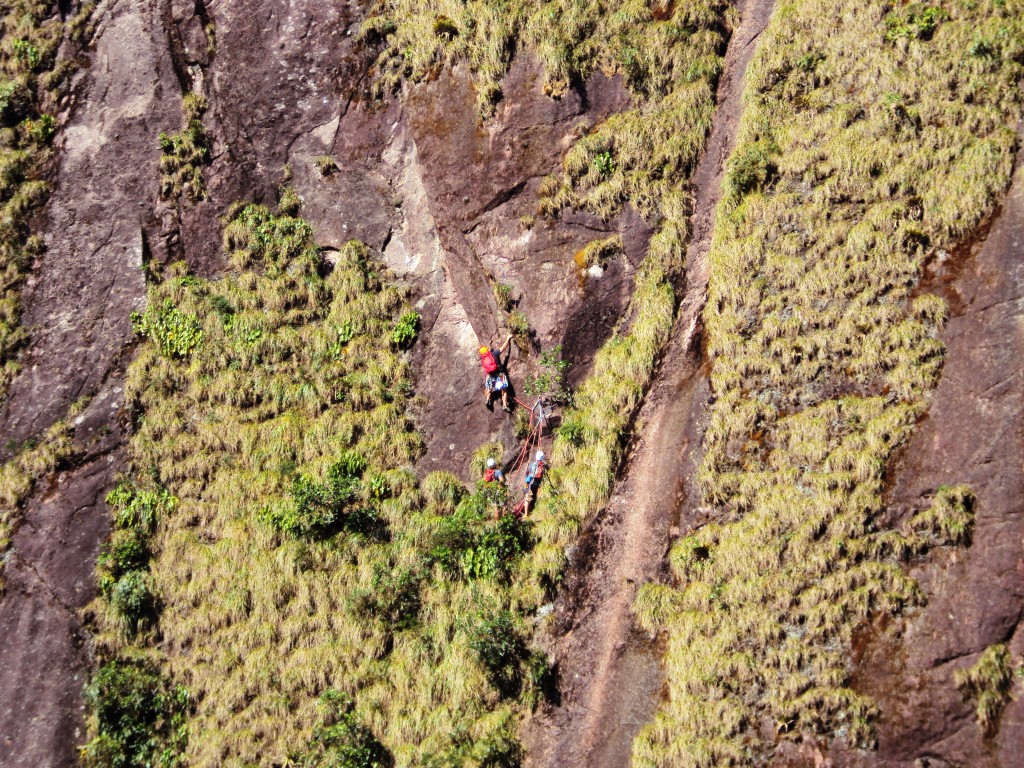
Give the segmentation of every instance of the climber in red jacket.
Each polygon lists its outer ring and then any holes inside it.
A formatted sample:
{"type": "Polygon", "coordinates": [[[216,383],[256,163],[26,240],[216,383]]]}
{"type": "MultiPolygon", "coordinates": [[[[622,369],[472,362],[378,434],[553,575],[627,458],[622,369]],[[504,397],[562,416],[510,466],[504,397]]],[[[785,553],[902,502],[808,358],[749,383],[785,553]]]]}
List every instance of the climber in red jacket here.
{"type": "Polygon", "coordinates": [[[486,346],[482,346],[479,351],[481,364],[485,374],[484,386],[486,399],[486,406],[489,410],[493,410],[493,400],[500,394],[503,409],[507,412],[511,410],[509,400],[509,381],[506,364],[503,359],[507,360],[506,356],[513,337],[510,333],[498,350],[492,350],[486,346]]]}

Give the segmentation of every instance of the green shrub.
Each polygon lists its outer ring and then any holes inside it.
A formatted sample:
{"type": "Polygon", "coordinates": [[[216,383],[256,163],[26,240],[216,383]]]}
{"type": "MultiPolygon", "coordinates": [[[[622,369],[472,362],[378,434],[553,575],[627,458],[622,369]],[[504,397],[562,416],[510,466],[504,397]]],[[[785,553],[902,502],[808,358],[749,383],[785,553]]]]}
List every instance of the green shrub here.
{"type": "Polygon", "coordinates": [[[393,764],[393,759],[386,749],[377,739],[371,730],[362,723],[355,711],[355,706],[351,697],[337,690],[329,689],[319,698],[318,707],[322,723],[315,729],[310,747],[306,754],[295,762],[304,768],[390,768],[393,764]]]}
{"type": "Polygon", "coordinates": [[[410,347],[416,339],[418,332],[420,320],[420,316],[418,312],[410,311],[405,313],[400,317],[391,333],[391,342],[401,349],[406,349],[410,347]]]}
{"type": "Polygon", "coordinates": [[[360,479],[365,468],[365,460],[354,452],[347,452],[329,468],[326,479],[322,481],[303,475],[295,477],[292,483],[289,501],[269,508],[263,512],[264,519],[273,526],[290,535],[313,538],[322,538],[337,532],[347,521],[353,529],[365,531],[368,526],[372,528],[376,517],[362,506],[352,503],[358,501],[361,488],[360,479]]]}
{"type": "Polygon", "coordinates": [[[152,591],[151,579],[147,570],[136,569],[125,572],[110,588],[109,601],[112,609],[118,618],[125,632],[129,635],[137,634],[151,624],[155,618],[156,610],[156,601],[152,591]]]}
{"type": "Polygon", "coordinates": [[[524,394],[535,397],[544,397],[556,403],[567,404],[571,402],[571,393],[565,382],[565,374],[571,366],[571,362],[561,359],[562,345],[558,345],[541,353],[539,360],[540,372],[534,376],[527,376],[524,381],[524,394]]]}
{"type": "Polygon", "coordinates": [[[593,161],[593,167],[603,178],[608,178],[616,171],[617,165],[610,150],[605,150],[595,155],[593,161]]]}
{"type": "Polygon", "coordinates": [[[85,690],[85,699],[93,714],[96,736],[81,749],[81,756],[84,768],[136,768],[143,765],[158,768],[175,768],[182,764],[180,756],[187,742],[186,720],[189,706],[189,694],[184,688],[172,685],[152,664],[143,661],[113,660],[102,665],[85,690]]]}
{"type": "Polygon", "coordinates": [[[56,131],[56,121],[54,117],[48,114],[43,114],[35,119],[26,119],[23,124],[27,135],[31,141],[40,144],[46,144],[51,140],[56,131]]]}
{"type": "Polygon", "coordinates": [[[586,422],[577,415],[572,415],[571,417],[563,419],[557,430],[557,435],[568,444],[574,447],[581,447],[586,440],[587,428],[586,422]]]}
{"type": "Polygon", "coordinates": [[[109,598],[116,583],[127,572],[144,568],[148,563],[150,555],[149,543],[144,533],[138,529],[115,530],[110,540],[104,547],[98,559],[97,566],[100,587],[105,596],[109,598]]]}
{"type": "Polygon", "coordinates": [[[504,696],[509,697],[518,695],[522,688],[522,661],[529,656],[512,614],[508,610],[490,614],[480,614],[470,630],[469,642],[492,685],[504,696]]]}
{"type": "Polygon", "coordinates": [[[943,8],[917,3],[912,3],[892,12],[885,17],[886,39],[892,41],[903,39],[911,39],[930,40],[939,24],[949,18],[948,14],[943,8]]]}
{"type": "Polygon", "coordinates": [[[145,490],[129,482],[120,482],[106,497],[105,502],[115,510],[115,526],[122,529],[137,529],[147,532],[153,531],[159,518],[173,511],[179,501],[168,491],[162,487],[155,490],[145,490]]]}
{"type": "Polygon", "coordinates": [[[502,311],[509,312],[513,309],[515,303],[513,297],[513,286],[502,283],[493,283],[493,291],[496,303],[502,311]]]}
{"type": "Polygon", "coordinates": [[[32,90],[21,78],[0,83],[0,125],[11,127],[21,122],[23,118],[27,117],[32,108],[33,98],[32,90]]]}
{"type": "MultiPolygon", "coordinates": [[[[525,526],[511,514],[502,514],[496,522],[488,523],[474,544],[463,552],[461,564],[464,573],[469,579],[507,578],[516,558],[528,548],[529,538],[525,526]]],[[[492,484],[494,489],[485,489],[481,492],[486,496],[490,490],[494,495],[486,500],[490,503],[505,502],[507,492],[503,486],[492,484]]]]}
{"type": "Polygon", "coordinates": [[[136,334],[148,337],[165,357],[174,358],[182,358],[188,356],[201,343],[203,335],[202,328],[196,316],[184,313],[176,308],[171,300],[167,299],[159,308],[149,308],[143,313],[135,312],[131,313],[131,321],[136,334]]]}
{"type": "Polygon", "coordinates": [[[37,46],[26,40],[22,39],[15,39],[12,43],[12,49],[16,58],[20,61],[25,70],[30,71],[37,69],[42,62],[42,55],[40,50],[37,46]]]}
{"type": "Polygon", "coordinates": [[[378,617],[391,631],[409,630],[416,627],[421,604],[420,593],[420,585],[424,577],[418,569],[410,568],[396,568],[380,565],[375,570],[371,590],[356,597],[357,610],[362,614],[378,617]]]}
{"type": "Polygon", "coordinates": [[[510,332],[516,336],[524,339],[530,332],[530,327],[528,317],[522,312],[517,310],[510,313],[507,320],[507,324],[510,332]]]}
{"type": "Polygon", "coordinates": [[[735,198],[739,198],[763,188],[776,171],[774,156],[777,150],[768,144],[757,142],[749,145],[729,159],[725,184],[729,194],[735,198]]]}

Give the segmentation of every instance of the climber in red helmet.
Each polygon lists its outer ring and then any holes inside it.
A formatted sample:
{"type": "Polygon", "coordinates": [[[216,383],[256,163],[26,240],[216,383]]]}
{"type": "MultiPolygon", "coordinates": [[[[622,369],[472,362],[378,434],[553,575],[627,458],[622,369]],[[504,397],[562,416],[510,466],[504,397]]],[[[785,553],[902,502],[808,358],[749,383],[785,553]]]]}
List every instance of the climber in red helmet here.
{"type": "Polygon", "coordinates": [[[493,410],[493,400],[500,394],[503,409],[507,412],[511,410],[509,399],[509,382],[506,364],[506,355],[513,337],[510,333],[499,349],[495,351],[486,346],[480,347],[479,352],[482,367],[485,374],[484,386],[486,399],[486,406],[489,410],[493,410]]]}

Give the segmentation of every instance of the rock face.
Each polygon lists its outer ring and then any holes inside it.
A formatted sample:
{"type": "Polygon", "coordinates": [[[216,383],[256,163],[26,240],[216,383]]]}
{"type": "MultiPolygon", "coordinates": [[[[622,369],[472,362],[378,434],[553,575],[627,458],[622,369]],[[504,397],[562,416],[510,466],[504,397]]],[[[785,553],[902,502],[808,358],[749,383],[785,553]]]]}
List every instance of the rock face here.
{"type": "Polygon", "coordinates": [[[555,171],[578,123],[590,125],[628,102],[621,82],[598,76],[560,102],[543,96],[536,62],[517,59],[498,116],[485,130],[477,122],[468,73],[459,68],[412,94],[407,106],[368,98],[372,52],[355,41],[360,12],[349,5],[323,2],[128,0],[99,3],[86,66],[76,79],[70,118],[61,132],[54,190],[41,227],[48,251],[33,267],[23,299],[31,340],[0,417],[2,439],[22,443],[63,417],[72,403],[82,398],[90,403],[76,422],[74,466],[38,484],[6,558],[6,590],[0,602],[0,764],[15,766],[71,765],[82,736],[81,692],[91,659],[80,613],[95,593],[93,567],[108,526],[104,496],[123,466],[120,449],[129,420],[122,410],[123,373],[133,347],[129,314],[145,304],[144,262],[184,260],[199,274],[214,275],[223,268],[219,218],[237,199],[274,204],[281,184],[289,177],[320,244],[330,250],[355,237],[374,247],[411,290],[423,317],[421,339],[412,353],[417,375],[418,425],[428,442],[419,470],[451,469],[469,478],[469,456],[483,442],[497,437],[514,446],[510,419],[484,410],[476,347],[499,339],[504,317],[495,304],[492,282],[509,283],[534,332],[512,359],[513,380],[520,381],[534,351],[563,342],[579,376],[628,303],[633,270],[646,248],[649,228],[630,212],[608,222],[580,214],[527,227],[519,219],[533,212],[540,178],[555,171]],[[157,134],[181,127],[181,96],[192,89],[204,95],[211,105],[203,121],[212,143],[212,162],[205,172],[207,201],[161,201],[157,134]],[[623,236],[627,254],[597,279],[579,275],[572,256],[588,242],[617,232],[623,236]],[[313,162],[320,156],[332,156],[339,170],[324,177],[313,162]],[[570,332],[585,322],[586,334],[570,332]]]}
{"type": "Polygon", "coordinates": [[[0,763],[6,766],[68,766],[82,735],[81,692],[88,675],[87,645],[79,613],[95,592],[93,566],[109,517],[103,499],[119,466],[121,372],[131,340],[130,312],[144,304],[145,284],[141,268],[148,232],[160,227],[152,212],[158,193],[156,133],[180,120],[178,84],[166,52],[169,46],[158,4],[141,0],[105,5],[100,11],[90,66],[77,80],[72,118],[60,135],[60,162],[42,230],[48,251],[32,269],[24,294],[24,322],[32,338],[0,417],[2,439],[21,443],[60,419],[75,399],[92,398],[74,436],[79,455],[75,468],[47,480],[28,503],[22,523],[6,556],[6,589],[0,601],[0,763]]]}
{"type": "MultiPolygon", "coordinates": [[[[626,309],[651,230],[631,209],[608,221],[577,213],[550,220],[534,216],[541,179],[555,171],[575,137],[630,102],[622,82],[597,75],[558,101],[542,94],[539,65],[526,54],[514,59],[495,118],[480,124],[470,74],[463,64],[384,103],[370,98],[373,53],[356,40],[362,10],[353,4],[308,0],[103,0],[97,8],[87,67],[77,76],[69,120],[62,130],[51,199],[39,227],[48,249],[32,270],[22,299],[31,340],[0,416],[0,442],[22,443],[63,417],[75,400],[89,401],[75,425],[73,465],[38,484],[6,558],[6,590],[0,598],[0,765],[63,766],[73,764],[82,731],[81,692],[91,661],[80,612],[94,594],[93,565],[108,525],[103,497],[124,465],[120,449],[130,420],[122,409],[123,371],[133,349],[129,313],[145,304],[144,262],[184,260],[201,275],[223,271],[220,218],[238,199],[274,205],[282,183],[291,183],[323,249],[336,249],[353,237],[369,243],[408,287],[422,316],[420,339],[411,353],[417,379],[415,414],[427,447],[416,471],[451,470],[471,480],[470,455],[491,438],[515,445],[511,420],[483,408],[476,347],[501,342],[506,321],[492,288],[505,283],[532,327],[510,363],[515,384],[536,366],[536,352],[561,344],[577,382],[626,309]],[[161,201],[157,134],[181,126],[181,96],[194,89],[211,103],[203,122],[212,139],[212,162],[205,172],[207,201],[161,201]],[[583,274],[572,258],[587,242],[620,234],[626,251],[599,276],[583,274]],[[324,176],[315,161],[331,157],[338,169],[324,176]]],[[[976,253],[955,255],[936,275],[952,304],[946,368],[930,413],[902,457],[890,501],[900,515],[921,507],[940,484],[969,482],[978,497],[973,547],[934,559],[916,572],[930,603],[897,625],[864,632],[855,661],[855,685],[874,697],[882,709],[879,753],[821,752],[806,759],[845,765],[1015,765],[1024,739],[1024,700],[1009,703],[996,735],[985,741],[951,678],[994,642],[1009,642],[1017,658],[1024,656],[1024,635],[1016,631],[1024,608],[1021,409],[1024,179],[1020,170],[1007,206],[976,253]]],[[[565,701],[578,712],[597,690],[605,714],[628,710],[634,714],[588,721],[583,748],[603,743],[590,764],[623,765],[630,738],[661,682],[654,654],[624,630],[625,646],[610,642],[598,603],[610,604],[622,630],[632,591],[620,581],[657,572],[670,525],[680,478],[691,470],[679,457],[699,444],[698,412],[705,392],[696,356],[677,378],[662,377],[641,417],[657,434],[638,442],[621,489],[589,536],[594,549],[623,565],[612,574],[582,569],[575,582],[585,600],[560,608],[564,627],[592,622],[559,647],[581,668],[597,641],[614,668],[598,690],[586,679],[565,701]],[[647,492],[662,453],[675,463],[672,478],[657,498],[647,492]]],[[[713,135],[709,160],[698,168],[698,186],[715,186],[731,133],[713,135]]],[[[731,67],[746,61],[771,3],[750,0],[752,27],[731,67]]],[[[588,757],[571,747],[548,753],[549,764],[583,764],[588,757]]],[[[565,744],[581,730],[535,735],[536,743],[565,744]]],[[[736,121],[740,100],[724,100],[719,123],[736,121]]],[[[698,209],[697,230],[709,233],[711,204],[698,209]]],[[[694,324],[672,354],[688,355],[694,324]]],[[[703,289],[694,292],[689,319],[697,318],[703,289]]]]}
{"type": "Polygon", "coordinates": [[[663,650],[633,626],[631,607],[641,584],[667,578],[665,559],[672,538],[701,524],[699,492],[692,482],[699,460],[709,388],[700,342],[700,316],[706,294],[709,271],[707,262],[726,159],[734,144],[746,68],[754,51],[751,43],[766,27],[773,5],[771,0],[752,0],[739,5],[740,23],[730,39],[718,92],[716,113],[706,149],[694,172],[693,235],[687,247],[683,293],[675,327],[659,373],[637,417],[638,428],[626,466],[605,509],[588,525],[574,554],[569,573],[556,605],[557,637],[548,640],[559,668],[561,701],[528,723],[524,736],[530,766],[582,765],[628,766],[635,735],[654,715],[665,678],[660,664],[663,650]]]}
{"type": "Polygon", "coordinates": [[[920,424],[895,467],[895,484],[890,495],[890,508],[901,516],[926,506],[939,486],[967,483],[977,497],[975,525],[971,547],[944,552],[912,571],[927,599],[927,605],[889,628],[872,628],[860,639],[855,667],[855,687],[872,695],[881,708],[878,754],[837,756],[836,765],[937,766],[1019,766],[1024,742],[1024,699],[1010,700],[993,735],[986,739],[974,719],[974,703],[964,698],[954,683],[954,672],[972,666],[987,646],[1007,642],[1015,659],[1024,656],[1024,633],[1017,631],[1024,611],[1024,434],[1020,418],[1024,402],[1021,377],[1024,343],[1024,170],[1018,165],[1011,191],[989,231],[971,248],[938,261],[929,288],[943,293],[952,312],[944,336],[947,349],[944,370],[927,418],[920,424]]]}

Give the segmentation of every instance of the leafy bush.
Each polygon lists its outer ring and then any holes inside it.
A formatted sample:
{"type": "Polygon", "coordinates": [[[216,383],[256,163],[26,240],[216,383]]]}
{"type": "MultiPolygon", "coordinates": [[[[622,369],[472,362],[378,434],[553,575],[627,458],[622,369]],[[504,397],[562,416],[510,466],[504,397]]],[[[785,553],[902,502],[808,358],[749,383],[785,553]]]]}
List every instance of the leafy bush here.
{"type": "Polygon", "coordinates": [[[136,334],[148,337],[166,358],[180,358],[188,356],[202,341],[203,333],[198,319],[193,315],[184,313],[176,308],[171,300],[167,298],[161,307],[148,309],[143,313],[135,312],[131,313],[131,321],[136,334]]]}
{"type": "Polygon", "coordinates": [[[529,334],[530,328],[529,321],[526,315],[522,312],[517,310],[510,313],[507,322],[508,328],[511,333],[519,337],[525,337],[529,334]]]}
{"type": "MultiPolygon", "coordinates": [[[[464,551],[461,566],[467,578],[479,579],[494,578],[507,578],[515,559],[528,548],[529,538],[525,525],[511,514],[501,514],[496,522],[487,525],[473,546],[464,551]]],[[[493,504],[505,502],[507,491],[505,487],[497,484],[489,484],[492,488],[484,488],[479,492],[493,504]]]]}
{"type": "Polygon", "coordinates": [[[726,178],[726,188],[734,199],[739,198],[763,188],[772,177],[776,169],[774,161],[775,148],[762,142],[757,142],[751,144],[736,154],[729,160],[726,178]]]}
{"type": "Polygon", "coordinates": [[[174,510],[178,501],[167,489],[159,487],[155,490],[146,490],[127,482],[121,482],[106,497],[105,502],[115,510],[115,526],[124,529],[138,529],[152,533],[160,516],[167,514],[174,510]]]}
{"type": "Polygon", "coordinates": [[[355,711],[355,706],[351,697],[337,690],[329,689],[319,699],[318,708],[322,722],[314,732],[311,745],[307,753],[296,761],[302,768],[390,768],[393,764],[393,759],[386,749],[377,739],[371,730],[362,723],[355,711]]]}
{"type": "Polygon", "coordinates": [[[365,531],[373,526],[377,517],[364,507],[353,503],[359,499],[362,484],[360,480],[366,465],[365,458],[352,451],[348,451],[328,469],[326,480],[322,481],[303,475],[296,476],[292,482],[289,501],[264,510],[263,518],[279,530],[294,536],[313,538],[321,538],[331,535],[344,526],[357,531],[365,531]]]}
{"type": "Polygon", "coordinates": [[[157,768],[174,768],[182,764],[180,756],[187,742],[186,722],[189,705],[189,694],[184,688],[172,685],[154,666],[145,661],[113,660],[102,665],[85,690],[86,702],[93,712],[96,736],[80,752],[85,768],[136,768],[141,765],[157,768]]]}
{"type": "Polygon", "coordinates": [[[97,563],[97,569],[101,591],[109,598],[116,583],[126,572],[145,568],[151,555],[147,538],[143,532],[138,529],[115,530],[109,542],[104,546],[97,563]]]}
{"type": "Polygon", "coordinates": [[[109,598],[110,606],[117,616],[125,632],[129,635],[137,634],[154,621],[156,610],[156,601],[152,591],[151,581],[148,571],[139,569],[128,571],[118,579],[110,589],[109,598]]]}
{"type": "Polygon", "coordinates": [[[491,683],[503,696],[510,697],[518,695],[522,688],[522,662],[529,656],[524,642],[517,628],[513,614],[508,610],[478,616],[475,624],[471,627],[469,638],[470,647],[476,652],[478,660],[485,670],[491,683]]]}
{"type": "Polygon", "coordinates": [[[939,24],[949,18],[948,14],[942,7],[911,3],[897,11],[893,11],[885,17],[886,39],[890,41],[895,41],[901,39],[911,39],[930,40],[939,24]]]}
{"type": "Polygon", "coordinates": [[[560,344],[550,349],[546,350],[540,355],[539,362],[541,372],[535,376],[527,376],[524,382],[524,391],[527,395],[537,397],[545,397],[556,403],[566,404],[571,401],[571,393],[565,382],[565,374],[571,366],[570,362],[561,358],[562,348],[560,344]]]}
{"type": "Polygon", "coordinates": [[[32,71],[39,67],[42,62],[42,55],[40,50],[37,46],[26,40],[22,39],[15,39],[12,43],[12,49],[16,58],[21,62],[24,68],[28,71],[32,71]]]}
{"type": "Polygon", "coordinates": [[[405,313],[400,317],[391,333],[391,342],[401,349],[406,349],[412,345],[416,338],[419,328],[420,316],[418,312],[411,311],[405,313]]]}
{"type": "Polygon", "coordinates": [[[513,286],[502,283],[493,283],[493,291],[496,303],[501,310],[506,312],[510,312],[514,306],[513,291],[513,286]]]}
{"type": "Polygon", "coordinates": [[[420,585],[424,577],[418,570],[409,568],[401,569],[380,565],[375,570],[371,591],[357,596],[355,603],[360,614],[376,616],[392,631],[408,630],[416,626],[421,603],[420,598],[420,585]]]}
{"type": "Polygon", "coordinates": [[[48,143],[56,132],[56,119],[51,115],[47,114],[43,114],[35,119],[26,119],[23,124],[27,135],[31,141],[40,144],[44,144],[48,143]]]}
{"type": "Polygon", "coordinates": [[[33,94],[27,84],[21,79],[14,79],[0,83],[0,124],[10,127],[17,124],[28,115],[32,107],[33,94]]]}
{"type": "Polygon", "coordinates": [[[593,159],[593,168],[604,178],[608,178],[615,172],[617,165],[610,150],[605,150],[596,154],[593,159]]]}

